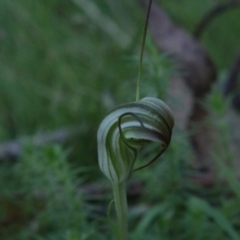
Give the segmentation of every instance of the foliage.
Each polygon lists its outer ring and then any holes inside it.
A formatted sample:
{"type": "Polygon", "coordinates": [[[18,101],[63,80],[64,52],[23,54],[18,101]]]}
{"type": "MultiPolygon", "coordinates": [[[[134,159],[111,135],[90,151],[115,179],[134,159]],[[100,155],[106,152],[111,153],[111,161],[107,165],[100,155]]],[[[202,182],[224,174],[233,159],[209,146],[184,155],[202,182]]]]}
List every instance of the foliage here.
{"type": "Polygon", "coordinates": [[[79,185],[83,177],[77,178],[77,175],[83,176],[84,171],[72,169],[66,159],[66,155],[59,146],[49,146],[42,149],[36,149],[31,147],[27,147],[24,154],[17,163],[8,163],[2,164],[0,170],[1,183],[0,192],[1,210],[0,219],[1,229],[0,231],[1,239],[75,239],[81,237],[89,240],[88,236],[92,235],[91,228],[86,222],[86,212],[83,211],[83,197],[79,189],[79,185]]]}
{"type": "MultiPolygon", "coordinates": [[[[20,159],[15,163],[0,162],[0,240],[41,240],[62,239],[67,240],[112,239],[105,215],[96,215],[92,211],[101,200],[90,204],[87,196],[81,193],[80,186],[83,181],[102,182],[108,186],[99,172],[97,162],[96,132],[100,122],[109,110],[119,104],[134,101],[137,73],[137,67],[143,22],[142,11],[137,6],[138,1],[96,0],[54,0],[48,1],[0,0],[0,141],[13,140],[25,135],[32,135],[37,132],[69,126],[82,126],[84,130],[77,141],[66,150],[66,146],[48,146],[41,148],[26,146],[20,159]]],[[[216,144],[216,151],[213,155],[218,167],[219,181],[212,187],[201,187],[191,182],[191,150],[187,142],[188,133],[179,131],[175,132],[170,146],[161,160],[148,168],[135,173],[130,180],[143,183],[141,197],[137,199],[130,199],[130,239],[136,240],[147,239],[169,239],[173,240],[190,239],[202,240],[209,239],[240,239],[239,210],[240,187],[230,163],[235,158],[230,146],[229,133],[234,131],[226,120],[228,102],[219,95],[219,85],[217,85],[204,104],[211,109],[212,115],[210,119],[221,136],[216,144]],[[225,182],[220,182],[224,176],[225,182]]],[[[234,56],[239,37],[240,20],[238,16],[240,10],[236,10],[224,14],[215,20],[205,31],[202,42],[211,54],[221,73],[225,72],[234,56]]],[[[149,36],[144,61],[144,77],[141,90],[141,96],[158,96],[165,97],[169,77],[176,73],[171,63],[164,54],[160,54],[149,36]]],[[[163,0],[162,5],[179,25],[191,31],[207,10],[215,4],[224,1],[176,0],[163,0]]],[[[110,200],[110,196],[106,196],[104,204],[110,200]]]]}

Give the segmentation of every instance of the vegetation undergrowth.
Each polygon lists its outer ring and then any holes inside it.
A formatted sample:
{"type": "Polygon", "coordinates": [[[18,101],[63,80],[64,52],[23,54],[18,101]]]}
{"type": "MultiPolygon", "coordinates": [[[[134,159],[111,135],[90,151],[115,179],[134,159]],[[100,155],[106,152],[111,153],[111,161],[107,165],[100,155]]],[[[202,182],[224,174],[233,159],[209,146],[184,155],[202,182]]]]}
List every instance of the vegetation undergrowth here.
{"type": "MultiPolygon", "coordinates": [[[[16,1],[1,0],[0,6],[0,142],[22,139],[21,137],[64,127],[81,125],[82,131],[75,143],[65,146],[52,145],[41,148],[26,147],[17,161],[13,163],[7,160],[0,162],[0,240],[35,240],[49,239],[80,240],[113,239],[106,216],[107,205],[111,198],[104,190],[109,183],[102,176],[98,169],[95,133],[101,120],[114,106],[134,100],[139,48],[142,31],[142,12],[137,6],[137,1],[88,0],[16,1]],[[101,190],[94,200],[93,193],[82,193],[82,183],[91,183],[101,190]]],[[[221,98],[220,88],[216,87],[204,104],[211,108],[212,118],[208,121],[214,121],[215,127],[220,136],[216,147],[217,151],[213,156],[217,166],[218,181],[212,186],[204,187],[196,184],[188,177],[192,174],[191,165],[192,154],[187,138],[189,133],[175,128],[171,144],[161,160],[148,167],[134,173],[134,177],[130,177],[127,187],[129,193],[129,238],[134,240],[157,239],[171,240],[240,239],[239,183],[231,164],[235,159],[235,154],[232,150],[230,140],[231,134],[236,131],[226,119],[228,114],[223,108],[228,104],[226,99],[221,98]],[[137,183],[138,188],[130,189],[137,183]]],[[[221,16],[208,27],[202,39],[204,45],[217,63],[220,72],[224,74],[234,56],[239,37],[239,11],[236,9],[221,16]]],[[[177,72],[166,56],[158,51],[150,36],[146,43],[146,53],[143,62],[143,76],[141,96],[154,96],[167,99],[168,79],[177,72]],[[160,63],[163,69],[157,68],[160,63]]],[[[160,1],[173,20],[183,27],[191,31],[207,9],[220,1],[183,0],[160,1]]]]}

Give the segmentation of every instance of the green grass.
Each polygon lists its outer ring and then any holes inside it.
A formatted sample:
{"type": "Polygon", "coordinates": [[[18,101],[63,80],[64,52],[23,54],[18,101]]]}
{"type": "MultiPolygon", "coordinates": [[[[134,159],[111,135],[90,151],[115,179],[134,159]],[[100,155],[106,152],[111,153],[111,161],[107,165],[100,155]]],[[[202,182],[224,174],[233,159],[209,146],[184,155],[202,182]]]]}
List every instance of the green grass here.
{"type": "MultiPolygon", "coordinates": [[[[96,132],[99,124],[108,111],[118,104],[135,100],[138,58],[144,19],[136,1],[91,0],[75,0],[69,1],[59,0],[43,1],[11,0],[1,0],[0,5],[0,141],[14,140],[24,136],[65,127],[81,126],[84,130],[76,141],[66,146],[52,145],[37,149],[31,146],[26,146],[18,162],[12,164],[0,163],[0,240],[52,240],[56,239],[71,240],[114,239],[105,214],[106,207],[111,198],[111,193],[101,196],[93,201],[88,201],[92,196],[83,194],[80,187],[81,183],[100,182],[100,186],[109,184],[98,169],[97,160],[96,132]]],[[[216,144],[221,151],[212,154],[218,166],[218,177],[224,176],[226,183],[217,182],[214,187],[206,188],[195,185],[189,180],[192,153],[187,140],[188,132],[176,132],[170,147],[163,157],[148,168],[132,174],[129,182],[139,181],[143,183],[142,195],[136,199],[129,199],[130,240],[160,239],[171,240],[240,239],[239,211],[239,184],[229,163],[235,158],[229,148],[229,130],[234,131],[228,123],[221,121],[227,113],[228,102],[220,96],[217,86],[204,103],[212,110],[211,120],[222,137],[216,144]]],[[[215,20],[206,30],[201,40],[217,64],[220,73],[225,72],[235,54],[239,40],[240,21],[238,16],[240,10],[236,9],[225,14],[215,20]]],[[[164,54],[159,53],[150,37],[148,37],[145,57],[141,96],[152,95],[165,98],[169,77],[177,74],[174,67],[164,54]]],[[[169,0],[161,2],[175,22],[191,32],[207,10],[220,1],[202,1],[198,0],[186,1],[169,0]]]]}

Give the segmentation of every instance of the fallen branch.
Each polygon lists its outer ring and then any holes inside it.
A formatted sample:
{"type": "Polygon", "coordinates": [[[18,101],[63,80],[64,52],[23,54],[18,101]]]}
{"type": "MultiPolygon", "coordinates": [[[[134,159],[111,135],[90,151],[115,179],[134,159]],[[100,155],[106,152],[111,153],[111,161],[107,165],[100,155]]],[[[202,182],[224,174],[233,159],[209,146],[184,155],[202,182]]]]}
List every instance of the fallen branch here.
{"type": "MultiPolygon", "coordinates": [[[[212,147],[211,145],[212,131],[211,127],[207,124],[208,113],[200,103],[210,90],[213,83],[216,79],[217,73],[215,66],[213,62],[206,51],[196,38],[190,35],[190,34],[173,23],[161,7],[155,1],[152,6],[152,9],[149,21],[149,29],[158,47],[164,52],[168,52],[176,62],[176,66],[180,66],[179,72],[179,76],[185,83],[191,93],[192,100],[191,101],[191,112],[187,115],[189,115],[187,122],[188,129],[191,134],[190,139],[199,167],[203,167],[207,166],[211,169],[211,153],[212,147]]],[[[142,1],[144,8],[146,8],[147,0],[142,1]]],[[[182,105],[180,111],[184,108],[182,105]]]]}
{"type": "Polygon", "coordinates": [[[203,32],[210,23],[218,16],[223,13],[224,13],[229,10],[234,9],[237,7],[240,7],[240,1],[238,0],[232,0],[232,1],[225,3],[220,4],[211,9],[203,18],[197,26],[193,34],[196,38],[200,38],[202,36],[203,32]]]}
{"type": "Polygon", "coordinates": [[[25,144],[30,142],[32,145],[38,147],[46,145],[52,143],[65,143],[70,140],[71,140],[83,132],[84,128],[82,127],[78,127],[80,128],[65,128],[55,131],[52,132],[39,134],[35,136],[31,137],[26,137],[11,141],[0,144],[0,161],[8,159],[9,160],[16,160],[21,153],[25,144]]]}
{"type": "Polygon", "coordinates": [[[239,80],[240,74],[240,52],[239,52],[229,71],[228,75],[225,81],[224,90],[224,94],[225,96],[232,95],[233,97],[232,102],[233,106],[236,110],[240,110],[240,93],[239,84],[240,78],[239,80]]]}
{"type": "MultiPolygon", "coordinates": [[[[213,62],[210,58],[208,54],[201,44],[192,36],[187,32],[176,25],[172,22],[164,10],[154,1],[153,3],[149,21],[149,29],[157,45],[162,51],[166,52],[171,55],[174,60],[175,58],[176,65],[180,67],[179,71],[181,75],[185,80],[187,85],[193,92],[195,97],[201,97],[209,92],[213,82],[216,80],[217,74],[215,66],[213,62]]],[[[145,8],[148,0],[142,0],[144,6],[145,8]]]]}

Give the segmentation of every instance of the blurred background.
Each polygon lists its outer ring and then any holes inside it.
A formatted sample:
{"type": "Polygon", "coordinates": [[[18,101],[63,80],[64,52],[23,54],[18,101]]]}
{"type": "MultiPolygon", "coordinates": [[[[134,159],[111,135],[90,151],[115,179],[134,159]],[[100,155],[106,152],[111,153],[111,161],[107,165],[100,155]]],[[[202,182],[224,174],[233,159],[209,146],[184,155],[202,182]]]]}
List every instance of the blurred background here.
{"type": "MultiPolygon", "coordinates": [[[[110,184],[98,169],[96,135],[99,124],[106,114],[118,104],[134,101],[140,48],[145,15],[138,1],[96,0],[0,0],[0,240],[61,240],[114,239],[106,214],[108,203],[112,198],[110,184]]],[[[172,239],[240,239],[240,186],[234,166],[229,164],[239,158],[231,148],[231,132],[237,131],[227,119],[231,96],[226,99],[222,94],[223,82],[239,50],[240,28],[240,10],[237,6],[220,15],[207,26],[202,35],[200,41],[217,67],[218,77],[204,103],[211,112],[210,117],[221,136],[218,140],[219,154],[212,154],[217,166],[215,184],[203,185],[190,180],[189,175],[194,154],[188,140],[189,132],[176,128],[171,145],[160,161],[155,162],[154,165],[133,174],[129,181],[129,207],[130,239],[172,239]]],[[[146,44],[141,91],[141,96],[154,96],[171,101],[171,97],[168,93],[170,79],[181,75],[167,55],[159,50],[149,33],[146,44]]],[[[208,11],[219,4],[230,2],[226,0],[160,0],[161,5],[173,22],[191,34],[208,11]]],[[[179,111],[185,107],[179,104],[179,111]]]]}

